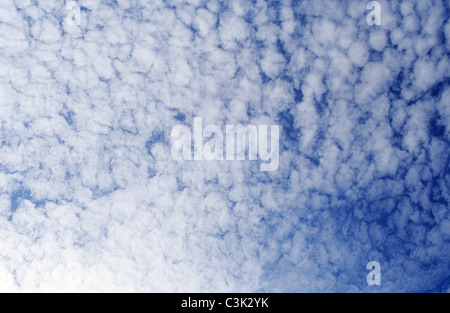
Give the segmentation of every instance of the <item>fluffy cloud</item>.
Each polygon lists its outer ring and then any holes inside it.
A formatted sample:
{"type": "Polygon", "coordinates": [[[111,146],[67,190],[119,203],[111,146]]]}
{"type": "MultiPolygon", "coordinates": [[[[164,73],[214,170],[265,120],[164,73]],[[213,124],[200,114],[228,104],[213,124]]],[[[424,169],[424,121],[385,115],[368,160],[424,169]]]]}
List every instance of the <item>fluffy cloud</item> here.
{"type": "Polygon", "coordinates": [[[123,0],[110,4],[94,0],[81,0],[81,25],[65,25],[68,12],[62,2],[10,0],[0,3],[0,291],[410,291],[448,291],[450,257],[449,166],[450,117],[448,4],[444,1],[382,1],[382,26],[366,25],[366,4],[359,1],[171,1],[123,0]],[[170,155],[170,130],[179,123],[191,125],[195,116],[201,116],[207,124],[278,124],[282,127],[279,171],[263,174],[254,162],[175,162],[170,155]],[[382,286],[367,287],[366,263],[375,260],[382,264],[382,286]]]}

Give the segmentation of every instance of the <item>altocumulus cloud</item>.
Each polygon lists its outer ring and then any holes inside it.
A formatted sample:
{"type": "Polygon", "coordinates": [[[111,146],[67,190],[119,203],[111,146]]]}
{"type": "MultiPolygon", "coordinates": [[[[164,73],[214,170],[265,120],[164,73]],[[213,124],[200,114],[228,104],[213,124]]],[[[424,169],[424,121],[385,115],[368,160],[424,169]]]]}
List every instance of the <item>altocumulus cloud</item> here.
{"type": "Polygon", "coordinates": [[[366,25],[366,1],[309,1],[121,0],[114,1],[80,0],[81,26],[64,23],[68,12],[64,3],[51,0],[1,0],[0,13],[0,291],[428,291],[448,291],[450,287],[450,237],[449,186],[450,100],[449,77],[450,9],[448,1],[434,0],[381,1],[382,23],[379,27],[366,25]],[[260,172],[258,162],[175,162],[170,155],[170,131],[177,123],[191,125],[195,116],[202,117],[206,125],[281,125],[280,164],[277,172],[260,172]],[[382,286],[368,288],[366,264],[375,259],[382,267],[382,286]]]}

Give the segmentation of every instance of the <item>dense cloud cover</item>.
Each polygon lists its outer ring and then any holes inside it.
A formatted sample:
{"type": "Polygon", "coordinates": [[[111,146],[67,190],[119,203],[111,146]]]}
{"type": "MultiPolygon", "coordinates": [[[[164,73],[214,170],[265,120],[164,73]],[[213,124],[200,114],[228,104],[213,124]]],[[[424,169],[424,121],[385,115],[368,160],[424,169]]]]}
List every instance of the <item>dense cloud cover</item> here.
{"type": "Polygon", "coordinates": [[[449,83],[450,5],[446,0],[425,0],[381,1],[382,26],[368,26],[365,0],[282,1],[150,0],[81,0],[81,26],[65,23],[68,12],[62,0],[1,0],[0,11],[0,291],[161,291],[165,292],[290,291],[450,291],[450,169],[450,92],[449,83]],[[178,162],[171,159],[170,131],[179,122],[191,126],[195,116],[202,117],[205,124],[276,124],[281,126],[279,171],[261,173],[258,162],[203,161],[178,162]],[[375,260],[382,265],[382,286],[366,286],[367,262],[375,260]]]}

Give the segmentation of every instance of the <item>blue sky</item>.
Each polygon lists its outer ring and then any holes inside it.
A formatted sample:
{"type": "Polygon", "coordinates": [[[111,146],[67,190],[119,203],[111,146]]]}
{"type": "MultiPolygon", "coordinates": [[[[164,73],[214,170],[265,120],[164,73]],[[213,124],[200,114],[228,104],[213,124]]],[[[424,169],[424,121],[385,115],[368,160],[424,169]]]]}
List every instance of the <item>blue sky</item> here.
{"type": "Polygon", "coordinates": [[[450,79],[449,75],[450,11],[449,1],[425,0],[381,1],[381,26],[368,26],[366,1],[354,0],[293,1],[120,0],[114,1],[80,0],[81,25],[68,25],[65,21],[69,13],[63,0],[1,0],[0,13],[0,291],[278,292],[448,292],[450,288],[450,169],[450,79]],[[276,172],[260,172],[258,162],[217,161],[178,162],[171,159],[170,132],[179,123],[192,125],[194,117],[202,117],[205,125],[280,125],[280,165],[276,172]],[[382,286],[368,286],[366,265],[372,260],[381,263],[382,286]]]}

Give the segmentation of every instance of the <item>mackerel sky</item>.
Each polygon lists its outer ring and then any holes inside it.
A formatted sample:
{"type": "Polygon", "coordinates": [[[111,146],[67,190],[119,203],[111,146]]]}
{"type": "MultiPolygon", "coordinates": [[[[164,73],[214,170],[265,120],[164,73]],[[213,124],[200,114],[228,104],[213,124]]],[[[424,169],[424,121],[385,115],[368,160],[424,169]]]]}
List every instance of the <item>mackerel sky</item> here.
{"type": "Polygon", "coordinates": [[[450,292],[450,59],[450,4],[448,0],[423,0],[381,1],[381,25],[367,24],[367,0],[247,0],[243,1],[193,0],[81,0],[77,2],[46,0],[0,0],[0,292],[50,291],[207,292],[450,292]],[[192,128],[195,117],[201,117],[204,125],[280,125],[279,166],[275,172],[260,171],[261,161],[175,161],[171,155],[171,131],[178,123],[192,128]],[[368,286],[366,265],[373,260],[381,265],[381,286],[368,286]],[[81,19],[67,19],[79,11],[81,19]]]}

